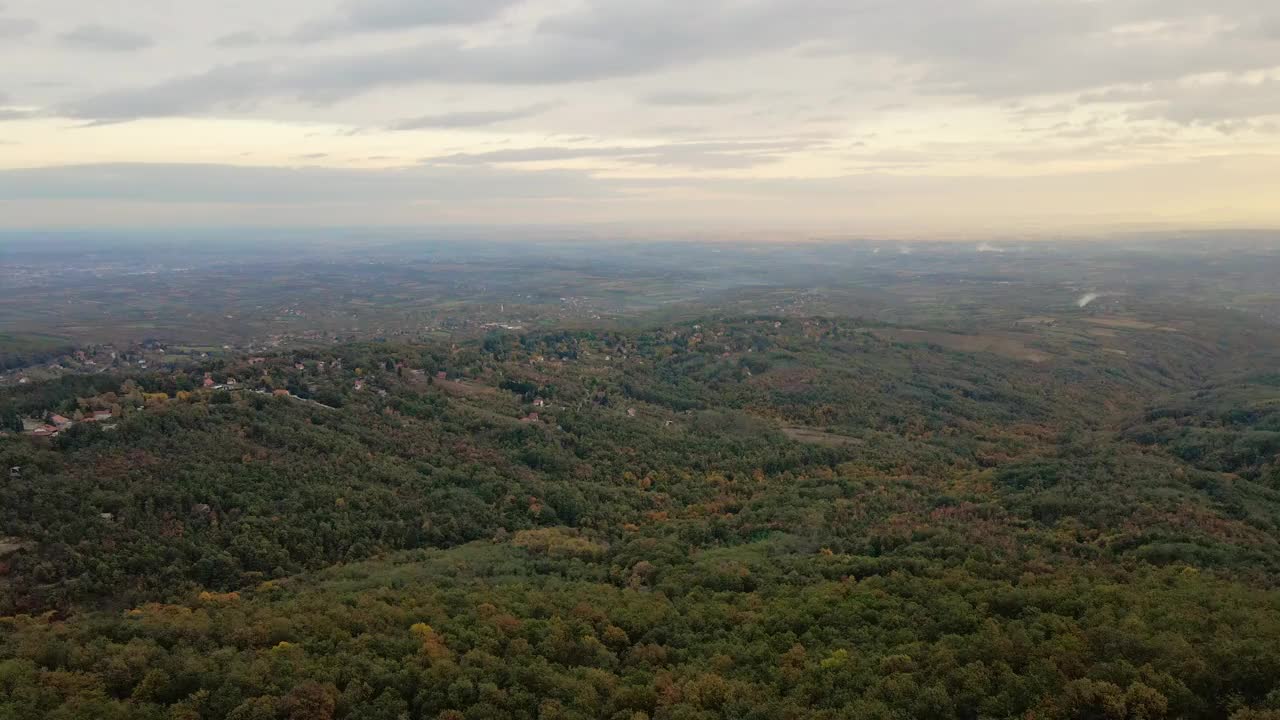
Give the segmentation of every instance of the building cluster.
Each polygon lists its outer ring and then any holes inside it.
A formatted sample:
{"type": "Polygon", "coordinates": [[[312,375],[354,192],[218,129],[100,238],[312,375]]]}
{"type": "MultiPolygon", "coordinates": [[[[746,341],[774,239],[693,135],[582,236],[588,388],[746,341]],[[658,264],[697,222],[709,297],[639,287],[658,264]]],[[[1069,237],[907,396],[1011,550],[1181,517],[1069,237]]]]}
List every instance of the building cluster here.
{"type": "MultiPolygon", "coordinates": [[[[28,433],[37,437],[54,437],[74,426],[77,421],[58,414],[50,414],[45,421],[28,422],[28,433]]],[[[87,423],[99,423],[109,421],[114,417],[111,410],[87,411],[78,422],[87,423]]]]}

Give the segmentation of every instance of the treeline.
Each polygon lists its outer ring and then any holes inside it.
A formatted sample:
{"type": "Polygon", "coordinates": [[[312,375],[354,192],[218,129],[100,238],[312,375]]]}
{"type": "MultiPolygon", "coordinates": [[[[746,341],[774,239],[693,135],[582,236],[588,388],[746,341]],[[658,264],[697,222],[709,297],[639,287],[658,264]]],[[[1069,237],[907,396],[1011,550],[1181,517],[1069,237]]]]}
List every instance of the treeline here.
{"type": "Polygon", "coordinates": [[[14,370],[49,363],[74,352],[76,348],[64,339],[40,336],[17,335],[0,332],[0,371],[14,370]]]}

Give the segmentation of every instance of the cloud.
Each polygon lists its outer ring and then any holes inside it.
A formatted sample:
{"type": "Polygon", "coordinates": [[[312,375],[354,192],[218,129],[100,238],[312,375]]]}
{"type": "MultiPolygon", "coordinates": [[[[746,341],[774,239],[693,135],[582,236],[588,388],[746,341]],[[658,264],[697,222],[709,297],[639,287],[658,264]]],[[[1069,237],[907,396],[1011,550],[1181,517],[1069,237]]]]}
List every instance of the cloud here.
{"type": "Polygon", "coordinates": [[[1094,173],[997,178],[980,176],[930,177],[871,173],[829,178],[737,178],[669,176],[634,179],[594,176],[587,171],[467,166],[413,166],[386,171],[314,167],[265,167],[135,164],[88,165],[0,171],[0,226],[25,227],[99,221],[138,225],[150,221],[227,227],[254,218],[309,225],[432,221],[442,217],[491,225],[550,221],[560,223],[605,221],[638,226],[689,227],[689,223],[724,228],[804,228],[825,233],[968,236],[976,242],[996,232],[1014,234],[1112,226],[1141,217],[1145,223],[1218,222],[1197,214],[1229,202],[1254,208],[1257,227],[1279,219],[1272,188],[1276,159],[1244,154],[1094,173]]]}
{"type": "Polygon", "coordinates": [[[1276,66],[1276,44],[1265,40],[1234,37],[1233,25],[1257,23],[1263,4],[1249,0],[1226,0],[1214,9],[1197,2],[1158,3],[1133,0],[1101,3],[1021,3],[1019,13],[994,13],[981,11],[959,21],[950,31],[958,38],[970,38],[971,46],[939,39],[939,32],[929,32],[919,39],[926,44],[919,57],[930,62],[919,87],[941,93],[956,93],[984,99],[1004,99],[1040,94],[1077,92],[1115,84],[1164,82],[1194,74],[1215,73],[1241,73],[1276,66]]]}
{"type": "Polygon", "coordinates": [[[664,106],[705,106],[730,104],[750,98],[751,93],[731,92],[699,91],[664,91],[646,95],[643,100],[649,104],[664,106]]]}
{"type": "Polygon", "coordinates": [[[342,6],[339,14],[334,17],[305,24],[292,34],[291,40],[307,43],[322,41],[360,33],[396,31],[427,26],[465,25],[489,20],[522,0],[350,0],[342,6]]]}
{"type": "Polygon", "coordinates": [[[1280,80],[1272,77],[1255,82],[1225,81],[1191,83],[1171,82],[1134,86],[1117,87],[1080,96],[1080,102],[1087,104],[1118,104],[1134,106],[1130,113],[1131,118],[1137,120],[1164,120],[1181,125],[1194,126],[1230,126],[1238,122],[1280,115],[1280,80]]]}
{"type": "MultiPolygon", "coordinates": [[[[105,92],[67,105],[75,115],[125,119],[152,114],[198,114],[250,108],[267,99],[302,100],[323,105],[377,90],[422,84],[551,85],[592,82],[692,68],[703,63],[790,52],[831,68],[864,60],[901,69],[893,86],[919,94],[997,99],[1093,90],[1111,85],[1167,81],[1195,73],[1222,72],[1237,73],[1276,66],[1280,46],[1263,32],[1241,37],[1234,29],[1275,19],[1258,0],[1222,0],[1211,8],[1199,2],[1041,0],[1034,3],[1005,0],[909,0],[895,4],[874,0],[704,0],[695,4],[684,0],[593,0],[543,18],[528,35],[495,35],[496,39],[459,39],[450,35],[416,45],[321,56],[313,54],[261,63],[225,66],[136,88],[105,92]]],[[[339,15],[309,29],[325,37],[493,19],[516,0],[370,0],[345,5],[339,15]]],[[[660,92],[649,99],[659,104],[713,105],[734,99],[724,93],[660,92]]]]}
{"type": "Polygon", "coordinates": [[[235,49],[251,47],[261,44],[264,40],[259,34],[253,31],[239,31],[223,35],[214,40],[214,46],[219,48],[228,49],[235,49]]]}
{"type": "Polygon", "coordinates": [[[66,104],[63,109],[74,117],[121,120],[143,117],[194,114],[253,107],[265,100],[277,98],[298,99],[316,104],[329,104],[384,88],[410,86],[430,82],[464,84],[518,85],[551,85],[602,80],[641,74],[691,60],[708,52],[695,43],[657,47],[658,52],[646,52],[621,36],[595,38],[582,34],[567,34],[548,25],[547,31],[526,41],[511,44],[471,45],[442,41],[389,50],[271,62],[250,62],[219,66],[201,73],[173,78],[149,86],[111,91],[66,104]]]}
{"type": "Polygon", "coordinates": [[[26,18],[8,18],[0,17],[0,39],[18,39],[26,37],[38,32],[40,25],[37,21],[26,18]]]}
{"type": "Polygon", "coordinates": [[[770,141],[713,141],[678,143],[644,146],[582,147],[552,146],[508,149],[477,153],[461,153],[425,158],[423,162],[430,165],[468,166],[473,165],[510,165],[602,159],[609,159],[632,165],[697,169],[717,169],[748,168],[777,162],[790,153],[821,147],[822,141],[802,139],[770,141]]]}
{"type": "Polygon", "coordinates": [[[1266,19],[1260,23],[1257,29],[1260,36],[1272,40],[1280,40],[1280,14],[1266,19]]]}
{"type": "MultiPolygon", "coordinates": [[[[409,164],[425,157],[424,173],[399,175],[430,187],[441,177],[530,179],[531,168],[584,168],[559,187],[595,189],[607,178],[664,176],[673,181],[790,177],[792,185],[754,185],[749,204],[820,219],[836,214],[881,188],[895,188],[902,176],[1000,178],[1059,175],[1232,154],[1274,154],[1280,77],[1280,6],[1267,0],[410,0],[285,0],[261,5],[173,0],[180,13],[155,13],[148,3],[114,3],[108,16],[77,0],[19,3],[50,35],[97,19],[157,41],[150,53],[89,58],[57,42],[32,42],[23,63],[7,66],[2,85],[17,96],[6,115],[33,108],[41,117],[7,124],[0,134],[21,144],[7,153],[8,165],[74,163],[90,158],[302,162],[300,153],[328,152],[327,166],[387,155],[409,164]],[[830,174],[879,175],[865,182],[833,183],[830,174]],[[148,118],[145,127],[73,128],[148,118]],[[390,134],[395,130],[461,129],[488,132],[390,134]],[[833,138],[800,142],[818,128],[833,138]],[[813,178],[813,198],[794,187],[813,178]],[[194,149],[192,135],[217,141],[194,149]],[[85,71],[90,59],[109,63],[85,71]],[[1230,138],[1203,128],[1238,132],[1230,138]]],[[[1143,195],[1137,217],[1193,206],[1219,217],[1263,217],[1265,207],[1249,193],[1215,193],[1236,183],[1252,193],[1253,175],[1208,168],[1203,195],[1143,195]]],[[[1033,210],[989,204],[950,181],[934,187],[922,181],[910,187],[930,193],[898,206],[906,222],[945,222],[934,208],[999,215],[1033,210]]],[[[1108,196],[1060,193],[1035,211],[1091,212],[1091,204],[1116,206],[1108,196]]],[[[694,202],[668,182],[652,217],[694,202]]],[[[349,186],[403,187],[343,174],[323,176],[349,186]]],[[[727,185],[705,185],[700,202],[722,203],[727,185]]],[[[308,183],[319,175],[279,173],[276,179],[308,183]]],[[[170,178],[156,170],[135,170],[125,178],[170,178]]],[[[1022,186],[1013,181],[996,189],[1016,197],[1022,186]]],[[[224,176],[221,170],[200,170],[207,180],[224,176]]],[[[486,189],[472,182],[479,203],[486,189]]]]}
{"type": "Polygon", "coordinates": [[[489,126],[540,115],[558,104],[547,102],[509,110],[487,111],[465,111],[428,115],[402,120],[392,125],[390,129],[401,131],[428,129],[450,129],[489,126]]]}
{"type": "MultiPolygon", "coordinates": [[[[807,32],[824,26],[818,19],[799,21],[805,13],[777,0],[741,5],[731,0],[711,0],[696,4],[666,0],[634,4],[620,0],[602,0],[543,21],[531,37],[510,43],[472,44],[444,40],[386,50],[228,65],[142,87],[110,91],[67,104],[64,109],[72,116],[116,120],[159,115],[201,114],[233,108],[245,109],[271,98],[300,99],[319,104],[332,103],[384,88],[436,83],[511,85],[549,85],[596,81],[643,74],[711,58],[804,43],[807,32]]],[[[398,26],[390,18],[422,23],[472,17],[483,9],[494,13],[509,1],[479,0],[471,10],[461,10],[463,0],[437,5],[404,1],[348,6],[343,27],[355,32],[398,26]]],[[[794,0],[803,5],[839,7],[833,0],[794,0]]]]}
{"type": "Polygon", "coordinates": [[[88,50],[111,52],[130,52],[145,49],[154,45],[154,41],[146,35],[132,31],[95,24],[86,24],[58,36],[64,45],[88,50]]]}
{"type": "Polygon", "coordinates": [[[250,106],[266,93],[273,71],[266,63],[239,63],[232,65],[219,66],[198,75],[177,78],[144,88],[107,92],[65,105],[61,111],[69,116],[104,121],[122,121],[145,117],[162,117],[189,114],[199,114],[219,108],[250,106]]]}
{"type": "Polygon", "coordinates": [[[10,94],[0,91],[0,122],[11,120],[27,119],[35,116],[35,113],[29,110],[10,107],[5,107],[11,103],[11,99],[10,94]]]}
{"type": "Polygon", "coordinates": [[[63,111],[74,117],[104,120],[128,120],[142,117],[196,115],[225,110],[250,108],[265,100],[275,98],[298,99],[316,104],[329,104],[383,88],[407,86],[431,81],[460,83],[543,84],[599,79],[642,71],[647,61],[618,54],[605,58],[600,48],[585,44],[554,44],[553,48],[534,45],[515,47],[463,47],[448,43],[433,43],[409,48],[347,56],[337,56],[286,64],[275,62],[248,62],[219,66],[199,74],[177,77],[150,86],[106,92],[64,105],[63,111]]]}
{"type": "Polygon", "coordinates": [[[687,3],[664,0],[646,3],[596,2],[587,10],[548,21],[546,27],[576,37],[590,37],[651,57],[721,58],[807,48],[826,54],[834,65],[840,57],[880,58],[911,70],[917,90],[993,98],[1076,91],[1121,82],[1152,81],[1205,72],[1241,72],[1278,66],[1280,51],[1273,39],[1237,37],[1236,28],[1272,27],[1278,15],[1260,0],[1224,0],[1216,2],[1138,0],[1017,2],[1008,0],[910,0],[890,4],[873,0],[780,0],[745,3],[717,0],[699,3],[696,10],[681,11],[687,3]]]}
{"type": "Polygon", "coordinates": [[[434,200],[531,199],[567,196],[590,197],[606,194],[610,191],[584,173],[573,171],[505,171],[479,167],[442,169],[425,167],[373,170],[311,167],[257,167],[211,164],[171,164],[125,163],[0,170],[0,197],[15,201],[78,200],[140,201],[149,203],[304,204],[352,203],[360,204],[429,202],[434,200]]]}

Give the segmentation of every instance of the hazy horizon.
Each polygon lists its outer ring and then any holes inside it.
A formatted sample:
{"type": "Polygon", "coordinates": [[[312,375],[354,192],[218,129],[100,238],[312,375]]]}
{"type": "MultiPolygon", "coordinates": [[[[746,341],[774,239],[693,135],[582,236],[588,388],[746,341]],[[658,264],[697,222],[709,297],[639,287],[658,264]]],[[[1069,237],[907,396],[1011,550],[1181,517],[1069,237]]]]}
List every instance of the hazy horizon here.
{"type": "Polygon", "coordinates": [[[952,1],[713,0],[693,5],[665,0],[340,0],[262,4],[175,2],[165,11],[126,1],[7,0],[0,7],[0,193],[0,229],[211,227],[572,227],[696,237],[875,237],[911,239],[1089,235],[1125,230],[1280,229],[1273,180],[1280,172],[1280,8],[1261,0],[952,1]]]}

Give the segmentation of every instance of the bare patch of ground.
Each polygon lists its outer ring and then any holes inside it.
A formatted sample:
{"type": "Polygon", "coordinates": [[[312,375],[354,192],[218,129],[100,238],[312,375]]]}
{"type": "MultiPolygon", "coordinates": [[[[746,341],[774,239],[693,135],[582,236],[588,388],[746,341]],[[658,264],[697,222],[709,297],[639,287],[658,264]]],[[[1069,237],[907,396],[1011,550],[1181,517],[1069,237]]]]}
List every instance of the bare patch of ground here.
{"type": "Polygon", "coordinates": [[[810,444],[832,447],[864,443],[861,439],[838,435],[806,427],[791,426],[782,428],[782,432],[789,438],[795,441],[810,444]]]}
{"type": "Polygon", "coordinates": [[[1088,318],[1086,322],[1104,327],[1111,328],[1139,330],[1171,330],[1171,328],[1163,328],[1153,324],[1128,318],[1110,317],[1099,317],[1095,318],[1088,318]]]}
{"type": "Polygon", "coordinates": [[[1028,347],[1021,339],[1007,335],[993,334],[969,335],[905,329],[876,329],[873,334],[894,342],[934,344],[947,349],[972,353],[985,352],[1028,362],[1039,363],[1051,360],[1052,356],[1045,352],[1028,347]]]}
{"type": "Polygon", "coordinates": [[[0,559],[17,552],[30,549],[34,547],[34,543],[23,541],[22,539],[14,537],[2,537],[0,540],[0,559]]]}
{"type": "Polygon", "coordinates": [[[435,385],[444,391],[451,394],[464,397],[486,395],[497,395],[497,389],[490,386],[466,382],[446,380],[436,380],[435,385]]]}
{"type": "Polygon", "coordinates": [[[1052,326],[1058,324],[1058,319],[1046,316],[1033,316],[1020,319],[1015,321],[1015,325],[1024,326],[1052,326]]]}
{"type": "Polygon", "coordinates": [[[752,377],[748,382],[754,385],[771,388],[783,392],[801,392],[811,388],[820,375],[818,371],[812,368],[775,368],[763,374],[752,377]]]}

